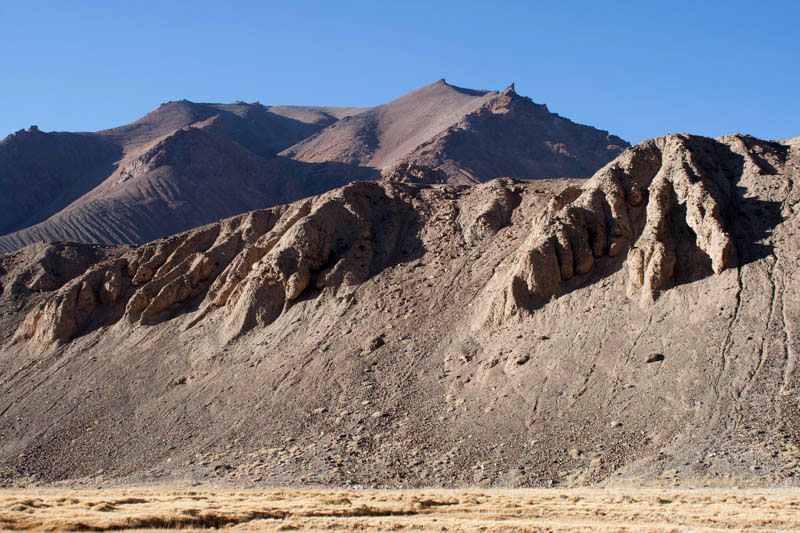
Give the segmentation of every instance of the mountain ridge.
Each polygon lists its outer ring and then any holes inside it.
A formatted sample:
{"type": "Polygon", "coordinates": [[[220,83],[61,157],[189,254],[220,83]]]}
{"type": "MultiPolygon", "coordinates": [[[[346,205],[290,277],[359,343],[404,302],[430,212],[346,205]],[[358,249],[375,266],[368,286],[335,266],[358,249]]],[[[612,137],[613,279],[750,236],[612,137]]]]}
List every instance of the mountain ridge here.
{"type": "Polygon", "coordinates": [[[17,206],[9,205],[0,224],[8,230],[0,238],[0,253],[8,253],[34,241],[63,240],[106,243],[141,243],[252,209],[280,204],[335,188],[355,179],[378,179],[382,172],[396,181],[420,179],[411,174],[436,175],[441,182],[476,183],[496,177],[586,177],[616,155],[626,143],[603,132],[556,118],[540,106],[537,115],[525,111],[537,105],[511,92],[478,91],[456,87],[441,80],[374,108],[266,106],[256,103],[212,104],[183,101],[167,102],[133,123],[97,132],[82,134],[30,132],[23,135],[41,137],[41,149],[22,153],[7,148],[21,142],[10,138],[0,144],[0,176],[9,198],[24,199],[17,206]],[[196,144],[181,157],[169,153],[181,144],[167,140],[182,137],[187,128],[198,130],[214,116],[230,140],[222,141],[221,133],[190,136],[196,144]],[[173,162],[156,168],[141,163],[154,149],[166,152],[155,159],[173,162]],[[59,152],[82,152],[85,163],[74,164],[59,152]],[[52,159],[51,168],[37,170],[31,161],[52,159]],[[482,107],[499,98],[507,98],[506,106],[482,107]],[[217,152],[219,162],[205,157],[217,152]],[[97,157],[82,145],[94,146],[97,157]],[[549,125],[553,120],[562,125],[556,129],[549,125]],[[482,109],[479,117],[463,121],[482,109]],[[216,198],[217,207],[207,201],[216,198]]]}

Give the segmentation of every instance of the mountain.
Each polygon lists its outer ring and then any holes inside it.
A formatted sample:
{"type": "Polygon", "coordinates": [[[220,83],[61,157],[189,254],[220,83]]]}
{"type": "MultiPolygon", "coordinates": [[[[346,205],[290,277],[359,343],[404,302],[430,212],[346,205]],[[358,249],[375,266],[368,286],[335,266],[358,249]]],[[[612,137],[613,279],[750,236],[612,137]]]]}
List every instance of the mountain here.
{"type": "Polygon", "coordinates": [[[0,473],[8,484],[91,476],[94,482],[219,479],[242,485],[316,484],[402,487],[440,485],[551,486],[631,479],[659,483],[795,484],[800,434],[798,342],[800,323],[800,245],[800,138],[771,142],[738,135],[715,139],[672,134],[631,147],[587,180],[495,180],[473,186],[382,181],[357,182],[293,203],[248,213],[139,246],[106,246],[71,243],[34,244],[0,259],[0,473]]]}
{"type": "Polygon", "coordinates": [[[308,165],[289,160],[260,157],[235,140],[219,114],[208,119],[177,130],[154,141],[134,153],[137,157],[126,157],[108,178],[45,221],[0,238],[0,252],[17,249],[31,242],[56,240],[95,243],[137,243],[185,230],[243,212],[297,199],[343,185],[354,179],[371,177],[371,173],[337,164],[308,165]]]}
{"type": "Polygon", "coordinates": [[[165,103],[144,117],[128,125],[98,132],[100,136],[122,146],[126,154],[130,153],[178,130],[217,115],[221,117],[226,128],[237,142],[257,155],[270,156],[311,135],[341,118],[364,111],[363,109],[353,108],[284,106],[265,106],[240,102],[232,104],[206,104],[183,101],[165,103]]]}
{"type": "MultiPolygon", "coordinates": [[[[353,168],[339,164],[310,165],[275,157],[276,151],[338,119],[335,114],[351,110],[331,108],[278,108],[276,112],[257,104],[199,104],[184,101],[167,103],[133,124],[91,134],[19,133],[3,142],[9,144],[19,138],[34,135],[48,139],[75,138],[85,139],[106,148],[112,155],[101,162],[103,171],[81,176],[82,167],[75,168],[67,164],[69,174],[58,176],[59,168],[52,165],[50,171],[72,187],[57,197],[62,202],[45,213],[36,211],[27,217],[28,226],[0,237],[0,252],[12,251],[32,242],[62,240],[92,243],[138,243],[185,230],[246,211],[293,200],[326,191],[356,179],[368,179],[376,174],[370,170],[353,168]],[[79,175],[88,186],[78,189],[69,181],[79,175]]],[[[33,150],[15,158],[20,151],[8,149],[7,167],[22,178],[8,187],[24,196],[38,180],[25,175],[19,161],[34,160],[42,155],[33,150]]]]}
{"type": "Polygon", "coordinates": [[[254,209],[264,208],[318,194],[360,179],[379,179],[382,171],[394,181],[479,182],[500,176],[528,178],[557,177],[588,177],[628,144],[606,133],[565,120],[509,90],[502,93],[462,89],[441,82],[421,88],[385,105],[370,109],[323,107],[264,106],[257,103],[209,104],[184,101],[169,102],[131,124],[93,133],[44,133],[35,128],[17,133],[0,142],[0,182],[5,210],[0,217],[0,253],[8,253],[34,242],[58,240],[108,244],[141,243],[254,209]]]}
{"type": "Polygon", "coordinates": [[[283,155],[305,162],[337,161],[392,172],[411,165],[443,172],[443,181],[451,183],[478,183],[499,177],[534,178],[572,177],[586,178],[620,153],[629,143],[604,131],[574,123],[548,111],[546,106],[533,103],[529,98],[519,96],[512,86],[501,92],[478,91],[459,88],[440,80],[383,105],[334,123],[318,133],[283,151],[283,155]]]}

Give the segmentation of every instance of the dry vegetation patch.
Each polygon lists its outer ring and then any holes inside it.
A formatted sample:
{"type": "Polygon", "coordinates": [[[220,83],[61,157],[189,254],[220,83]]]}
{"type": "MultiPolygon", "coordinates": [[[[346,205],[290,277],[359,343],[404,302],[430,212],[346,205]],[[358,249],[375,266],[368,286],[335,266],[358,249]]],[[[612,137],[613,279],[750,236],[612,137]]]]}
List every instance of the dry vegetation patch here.
{"type": "Polygon", "coordinates": [[[797,491],[788,489],[597,489],[358,491],[306,490],[227,491],[210,489],[193,491],[146,488],[100,490],[33,489],[0,492],[0,528],[7,530],[68,531],[146,530],[172,529],[195,530],[218,528],[249,530],[356,530],[395,531],[404,529],[447,531],[618,531],[647,532],[678,531],[800,531],[800,504],[797,491]]]}

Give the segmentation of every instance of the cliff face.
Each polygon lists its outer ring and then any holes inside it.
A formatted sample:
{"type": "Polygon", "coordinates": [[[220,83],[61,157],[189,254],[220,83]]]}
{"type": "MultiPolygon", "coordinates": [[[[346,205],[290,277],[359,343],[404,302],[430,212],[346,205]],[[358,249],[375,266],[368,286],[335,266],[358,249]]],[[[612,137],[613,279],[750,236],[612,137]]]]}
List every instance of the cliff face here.
{"type": "Polygon", "coordinates": [[[773,143],[740,136],[713,139],[674,134],[631,147],[587,181],[502,179],[475,186],[380,181],[355,183],[296,203],[242,215],[137,247],[105,247],[71,244],[37,245],[0,258],[0,398],[0,470],[8,480],[66,478],[94,474],[129,479],[222,477],[235,483],[351,483],[396,486],[491,484],[502,486],[572,484],[624,477],[791,484],[800,430],[796,332],[800,322],[798,222],[800,139],[773,143]]]}

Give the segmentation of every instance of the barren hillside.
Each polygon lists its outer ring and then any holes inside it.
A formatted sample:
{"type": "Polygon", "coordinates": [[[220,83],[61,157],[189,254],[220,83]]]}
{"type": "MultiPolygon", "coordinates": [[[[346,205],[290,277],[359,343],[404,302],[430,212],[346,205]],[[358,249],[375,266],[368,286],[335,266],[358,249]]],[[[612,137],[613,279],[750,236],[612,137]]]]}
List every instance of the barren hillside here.
{"type": "Polygon", "coordinates": [[[0,235],[10,233],[46,219],[77,198],[93,189],[111,173],[122,154],[121,148],[93,134],[57,133],[45,133],[32,125],[28,130],[21,130],[0,141],[0,235]]]}
{"type": "Polygon", "coordinates": [[[209,222],[248,211],[321,193],[354,180],[374,177],[374,172],[338,164],[311,165],[283,159],[266,159],[256,155],[234,140],[219,114],[209,119],[178,130],[158,139],[137,153],[137,157],[121,163],[109,178],[45,221],[0,238],[0,252],[18,249],[32,242],[59,240],[92,243],[138,243],[203,225],[209,222]]]}
{"type": "Polygon", "coordinates": [[[451,183],[478,183],[499,177],[532,178],[587,178],[629,145],[620,138],[594,128],[577,124],[549,112],[547,108],[517,94],[512,86],[502,92],[478,91],[454,87],[442,79],[385,104],[333,124],[311,137],[285,150],[282,155],[306,162],[338,161],[397,173],[396,167],[411,164],[442,172],[444,181],[451,183]]]}
{"type": "Polygon", "coordinates": [[[379,179],[382,169],[391,180],[458,183],[479,182],[498,177],[542,178],[547,177],[586,177],[614,157],[627,143],[606,133],[565,120],[509,90],[500,93],[457,88],[440,81],[373,109],[260,105],[256,103],[211,104],[182,101],[166,103],[135,122],[95,133],[46,133],[33,129],[16,133],[0,143],[0,253],[8,253],[35,242],[59,240],[109,244],[139,244],[252,210],[294,201],[359,180],[379,179]]]}
{"type": "Polygon", "coordinates": [[[308,165],[275,157],[276,153],[341,118],[362,111],[354,108],[278,106],[269,108],[258,104],[203,104],[184,101],[167,103],[132,124],[94,133],[44,133],[35,128],[20,131],[0,142],[0,208],[0,253],[10,252],[32,242],[62,240],[96,243],[139,243],[202,225],[229,216],[317,194],[356,180],[378,175],[370,169],[358,170],[342,164],[308,165]]]}
{"type": "Polygon", "coordinates": [[[800,138],[775,143],[738,135],[716,139],[674,134],[631,147],[587,181],[501,179],[474,186],[360,182],[287,205],[249,213],[133,248],[69,244],[36,245],[0,258],[0,471],[7,484],[91,476],[118,479],[224,479],[237,484],[311,483],[395,486],[443,485],[550,486],[626,478],[766,484],[793,482],[800,457],[797,352],[798,303],[800,138]]]}

